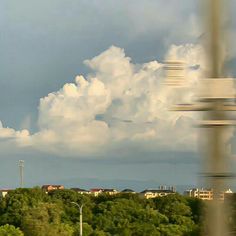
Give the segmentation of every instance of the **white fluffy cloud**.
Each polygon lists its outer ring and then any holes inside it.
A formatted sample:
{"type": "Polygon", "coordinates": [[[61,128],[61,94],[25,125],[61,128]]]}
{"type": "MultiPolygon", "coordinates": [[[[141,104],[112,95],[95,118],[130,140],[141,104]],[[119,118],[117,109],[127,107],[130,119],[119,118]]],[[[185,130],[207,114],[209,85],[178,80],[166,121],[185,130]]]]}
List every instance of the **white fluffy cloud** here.
{"type": "Polygon", "coordinates": [[[199,66],[203,53],[202,46],[189,44],[180,46],[173,45],[167,54],[170,58],[185,60],[189,66],[186,72],[187,87],[175,89],[167,87],[164,83],[165,79],[163,65],[157,61],[152,61],[141,65],[132,63],[130,58],[126,56],[123,49],[113,46],[104,52],[90,60],[84,62],[92,71],[87,77],[77,76],[74,83],[66,84],[59,91],[51,93],[40,100],[38,121],[39,131],[31,135],[27,130],[18,131],[0,126],[0,139],[13,138],[21,145],[28,145],[46,152],[54,152],[60,155],[76,156],[80,154],[87,155],[100,155],[106,151],[110,151],[123,144],[132,146],[137,145],[145,150],[169,150],[182,148],[195,150],[196,132],[192,127],[193,117],[192,113],[170,112],[169,107],[178,102],[189,102],[194,95],[194,89],[204,67],[199,66]]]}
{"type": "Polygon", "coordinates": [[[17,146],[24,147],[29,145],[30,139],[30,135],[28,130],[24,129],[20,131],[15,131],[14,129],[7,127],[3,127],[1,120],[0,123],[0,142],[2,141],[6,141],[4,144],[5,146],[10,145],[12,145],[8,147],[13,148],[14,145],[17,144],[17,146]]]}

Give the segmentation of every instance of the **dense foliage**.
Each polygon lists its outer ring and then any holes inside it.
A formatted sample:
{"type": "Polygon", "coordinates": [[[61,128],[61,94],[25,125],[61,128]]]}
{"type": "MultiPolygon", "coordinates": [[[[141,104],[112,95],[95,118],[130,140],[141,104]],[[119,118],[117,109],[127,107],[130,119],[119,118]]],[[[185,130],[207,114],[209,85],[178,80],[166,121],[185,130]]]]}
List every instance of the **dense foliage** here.
{"type": "Polygon", "coordinates": [[[81,195],[72,190],[58,190],[50,192],[47,194],[39,188],[31,189],[17,189],[8,193],[0,202],[0,236],[5,235],[21,236],[23,231],[25,236],[75,236],[79,235],[79,211],[77,206],[71,202],[76,202],[83,205],[83,236],[178,236],[199,235],[199,230],[201,218],[199,209],[200,209],[201,200],[183,197],[177,194],[171,195],[165,197],[146,200],[135,194],[118,194],[113,196],[105,195],[101,195],[97,197],[86,195],[81,195]],[[8,230],[8,234],[3,233],[8,230]]]}
{"type": "Polygon", "coordinates": [[[5,224],[7,225],[0,226],[0,235],[3,236],[23,236],[23,232],[18,228],[16,228],[12,225],[11,225],[5,224]]]}

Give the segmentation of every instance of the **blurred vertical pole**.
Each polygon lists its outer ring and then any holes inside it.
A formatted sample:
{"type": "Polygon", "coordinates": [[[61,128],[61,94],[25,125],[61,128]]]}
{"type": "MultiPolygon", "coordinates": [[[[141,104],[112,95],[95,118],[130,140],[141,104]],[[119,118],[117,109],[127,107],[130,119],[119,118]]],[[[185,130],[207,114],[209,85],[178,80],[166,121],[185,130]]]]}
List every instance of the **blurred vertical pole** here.
{"type": "Polygon", "coordinates": [[[222,13],[223,5],[223,1],[221,0],[209,0],[210,4],[209,5],[209,18],[208,16],[209,22],[209,48],[208,53],[210,70],[209,71],[209,77],[214,78],[218,78],[222,77],[223,65],[224,63],[222,59],[222,47],[223,43],[222,24],[222,19],[223,11],[222,13]]]}
{"type": "Polygon", "coordinates": [[[80,236],[84,235],[83,234],[83,224],[82,213],[83,215],[82,211],[83,205],[82,205],[79,207],[80,211],[80,236]]]}
{"type": "MultiPolygon", "coordinates": [[[[229,219],[228,206],[223,200],[227,182],[227,178],[232,177],[229,171],[229,153],[227,153],[227,126],[235,125],[235,121],[226,116],[226,111],[236,111],[234,82],[235,80],[231,78],[226,78],[224,68],[224,64],[225,34],[223,27],[224,15],[227,2],[223,0],[202,0],[205,13],[204,29],[205,33],[205,47],[207,63],[205,78],[200,80],[200,89],[198,92],[198,102],[191,104],[180,104],[171,109],[177,111],[206,111],[203,121],[201,121],[201,127],[204,127],[204,134],[199,137],[205,140],[204,147],[205,155],[203,168],[206,173],[206,183],[213,191],[213,200],[208,202],[205,220],[204,236],[226,236],[229,232],[227,224],[227,219],[229,219]],[[230,102],[231,106],[226,105],[230,102]]],[[[182,62],[167,59],[165,67],[167,78],[166,85],[184,86],[184,67],[182,62]]]]}
{"type": "Polygon", "coordinates": [[[20,188],[23,188],[24,186],[24,160],[19,160],[19,164],[20,178],[20,188]]]}
{"type": "MultiPolygon", "coordinates": [[[[206,223],[206,231],[203,235],[212,236],[226,236],[228,231],[226,223],[226,210],[225,205],[221,199],[220,201],[220,195],[225,189],[226,179],[228,170],[227,169],[227,163],[226,144],[224,139],[225,133],[227,128],[223,125],[214,125],[207,128],[206,129],[208,139],[207,148],[207,163],[206,167],[207,171],[207,183],[213,190],[213,201],[209,202],[205,219],[206,223]]],[[[224,5],[222,0],[207,0],[208,8],[208,12],[206,25],[207,27],[207,40],[206,47],[208,66],[207,77],[215,79],[218,78],[224,78],[224,71],[223,48],[224,44],[222,24],[223,10],[224,5]]],[[[225,113],[221,108],[223,104],[222,98],[211,100],[211,109],[208,111],[206,119],[211,120],[225,120],[225,113]]]]}

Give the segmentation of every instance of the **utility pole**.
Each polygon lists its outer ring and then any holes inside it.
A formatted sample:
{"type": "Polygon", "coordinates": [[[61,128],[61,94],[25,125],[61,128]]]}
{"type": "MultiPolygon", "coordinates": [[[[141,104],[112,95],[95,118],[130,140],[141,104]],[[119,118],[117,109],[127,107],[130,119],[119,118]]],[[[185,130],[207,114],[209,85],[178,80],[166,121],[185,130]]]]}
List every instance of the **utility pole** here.
{"type": "Polygon", "coordinates": [[[83,216],[82,215],[83,211],[82,213],[83,205],[84,204],[79,205],[79,204],[75,202],[70,202],[73,204],[77,206],[79,210],[80,214],[80,236],[82,236],[83,230],[83,217],[82,219],[83,216]]]}
{"type": "Polygon", "coordinates": [[[20,188],[23,188],[24,186],[24,160],[19,160],[19,164],[20,178],[20,188]]]}

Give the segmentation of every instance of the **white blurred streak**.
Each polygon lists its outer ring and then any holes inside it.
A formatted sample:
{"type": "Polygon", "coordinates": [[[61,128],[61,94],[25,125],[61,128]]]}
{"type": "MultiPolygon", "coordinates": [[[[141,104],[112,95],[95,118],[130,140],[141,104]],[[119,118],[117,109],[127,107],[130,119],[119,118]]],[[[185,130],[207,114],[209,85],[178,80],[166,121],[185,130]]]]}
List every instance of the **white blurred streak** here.
{"type": "Polygon", "coordinates": [[[166,84],[172,86],[183,86],[185,83],[185,70],[186,64],[184,61],[176,60],[171,60],[171,57],[169,61],[168,59],[165,63],[165,67],[164,67],[166,71],[166,84]]]}

